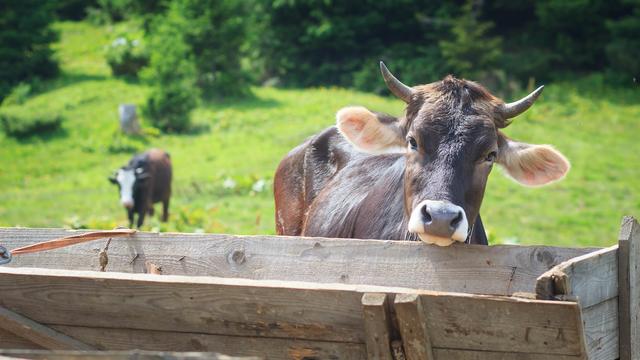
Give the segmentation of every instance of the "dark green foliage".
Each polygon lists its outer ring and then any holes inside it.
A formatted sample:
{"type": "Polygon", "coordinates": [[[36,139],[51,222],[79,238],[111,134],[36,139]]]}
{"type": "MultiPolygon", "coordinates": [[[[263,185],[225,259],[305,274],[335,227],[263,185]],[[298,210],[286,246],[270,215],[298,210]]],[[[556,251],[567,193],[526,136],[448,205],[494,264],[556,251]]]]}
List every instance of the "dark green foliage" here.
{"type": "Polygon", "coordinates": [[[150,65],[144,76],[154,86],[148,99],[144,112],[154,126],[164,131],[184,132],[190,128],[190,114],[197,104],[198,93],[196,85],[196,69],[190,47],[186,44],[182,30],[184,23],[180,15],[179,3],[174,3],[166,16],[155,19],[149,39],[150,57],[150,65]]]}
{"type": "Polygon", "coordinates": [[[606,51],[608,59],[611,65],[612,71],[622,76],[625,82],[630,83],[631,78],[640,81],[640,0],[628,1],[631,8],[628,15],[623,17],[618,20],[611,20],[606,23],[611,35],[611,40],[606,47],[606,51]]]}
{"type": "Polygon", "coordinates": [[[131,76],[135,77],[140,69],[148,64],[149,60],[149,57],[143,45],[139,39],[130,39],[126,36],[120,36],[111,43],[107,49],[105,56],[114,76],[131,76]]]}
{"type": "Polygon", "coordinates": [[[246,22],[244,16],[248,13],[244,2],[232,0],[179,0],[174,8],[176,24],[191,52],[195,65],[197,75],[196,84],[201,90],[202,96],[207,99],[229,96],[242,96],[248,94],[248,79],[241,66],[241,48],[246,36],[246,22]]]}
{"type": "Polygon", "coordinates": [[[51,43],[56,40],[56,33],[48,27],[54,19],[54,10],[49,2],[34,0],[22,0],[18,1],[0,1],[0,56],[0,100],[6,96],[12,87],[19,82],[32,79],[36,77],[46,78],[56,75],[58,70],[57,64],[53,59],[53,52],[50,47],[51,43]]]}
{"type": "Polygon", "coordinates": [[[443,58],[454,74],[460,77],[472,78],[476,79],[481,77],[489,71],[494,70],[502,54],[501,47],[502,39],[499,37],[489,37],[489,32],[493,27],[493,23],[486,21],[479,21],[478,16],[478,9],[474,9],[472,1],[468,1],[462,8],[462,14],[452,21],[451,31],[451,35],[449,39],[440,41],[439,45],[443,58]]]}
{"type": "Polygon", "coordinates": [[[97,0],[56,0],[56,9],[55,11],[59,19],[66,20],[80,20],[86,17],[87,13],[87,8],[93,7],[97,7],[97,0]]]}
{"type": "Polygon", "coordinates": [[[426,55],[430,63],[433,59],[433,47],[442,34],[452,10],[445,2],[435,1],[347,1],[313,0],[285,1],[267,0],[263,3],[268,14],[264,19],[264,33],[259,39],[259,46],[266,61],[265,70],[268,76],[279,76],[284,83],[297,86],[328,84],[347,85],[357,84],[360,88],[371,85],[368,70],[377,73],[377,62],[382,59],[388,60],[394,70],[418,70],[422,78],[439,77],[445,73],[438,62],[432,66],[422,67],[407,64],[415,61],[424,65],[425,59],[420,57],[426,55]]]}
{"type": "Polygon", "coordinates": [[[252,27],[248,40],[251,45],[253,65],[260,81],[276,78],[284,85],[295,86],[333,85],[352,86],[369,91],[380,92],[382,87],[376,63],[382,59],[407,83],[415,84],[434,81],[449,73],[478,79],[493,78],[500,88],[517,80],[521,84],[559,79],[569,73],[602,71],[611,66],[630,75],[637,63],[637,23],[639,18],[637,11],[630,9],[637,0],[556,0],[522,1],[498,0],[493,1],[391,0],[370,1],[364,0],[342,1],[330,0],[255,0],[252,27]]]}
{"type": "Polygon", "coordinates": [[[9,136],[20,138],[52,131],[58,129],[62,123],[62,117],[58,114],[53,114],[48,111],[44,111],[29,107],[3,106],[0,110],[0,124],[4,132],[9,136]]]}

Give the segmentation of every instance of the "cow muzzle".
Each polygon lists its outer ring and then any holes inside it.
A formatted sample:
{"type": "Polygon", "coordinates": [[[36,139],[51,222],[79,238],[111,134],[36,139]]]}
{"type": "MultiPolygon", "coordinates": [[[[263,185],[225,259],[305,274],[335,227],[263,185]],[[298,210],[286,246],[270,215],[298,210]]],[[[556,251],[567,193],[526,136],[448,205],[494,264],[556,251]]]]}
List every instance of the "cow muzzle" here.
{"type": "Polygon", "coordinates": [[[121,203],[124,207],[128,209],[132,209],[134,205],[134,202],[130,200],[122,200],[121,203]]]}
{"type": "Polygon", "coordinates": [[[456,241],[461,242],[465,242],[467,238],[469,226],[464,209],[456,205],[446,201],[425,200],[418,204],[414,209],[411,214],[408,226],[409,232],[417,234],[421,240],[429,244],[435,244],[441,246],[447,246],[456,241]]]}

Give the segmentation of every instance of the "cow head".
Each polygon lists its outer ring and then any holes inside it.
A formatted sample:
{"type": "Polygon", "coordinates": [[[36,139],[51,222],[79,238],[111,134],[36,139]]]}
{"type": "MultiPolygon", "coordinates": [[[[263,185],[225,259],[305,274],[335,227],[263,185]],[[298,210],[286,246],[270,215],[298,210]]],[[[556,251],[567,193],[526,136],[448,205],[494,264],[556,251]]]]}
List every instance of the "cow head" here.
{"type": "Polygon", "coordinates": [[[134,206],[134,193],[137,187],[141,186],[149,176],[143,167],[132,168],[130,167],[122,167],[116,171],[113,175],[109,177],[109,181],[119,187],[120,201],[123,206],[128,209],[132,209],[134,206]]]}
{"type": "Polygon", "coordinates": [[[385,81],[392,93],[407,103],[405,116],[397,119],[388,115],[372,112],[362,107],[347,107],[337,112],[337,127],[346,139],[362,151],[374,154],[401,152],[405,154],[406,162],[404,177],[405,212],[408,217],[408,231],[419,236],[423,241],[444,246],[456,241],[465,242],[478,215],[488,176],[494,163],[502,166],[508,175],[521,184],[528,186],[540,186],[563,178],[570,168],[570,164],[562,154],[548,145],[533,145],[509,139],[499,129],[507,127],[513,118],[527,110],[542,93],[542,86],[521,100],[506,104],[477,83],[448,76],[441,81],[422,86],[408,87],[395,78],[381,61],[381,70],[385,81]]]}

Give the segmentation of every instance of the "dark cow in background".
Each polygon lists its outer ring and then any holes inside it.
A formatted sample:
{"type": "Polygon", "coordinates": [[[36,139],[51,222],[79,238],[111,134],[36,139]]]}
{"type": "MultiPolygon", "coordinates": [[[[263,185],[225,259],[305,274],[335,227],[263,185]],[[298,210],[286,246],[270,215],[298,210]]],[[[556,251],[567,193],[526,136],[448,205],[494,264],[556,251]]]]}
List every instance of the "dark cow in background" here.
{"type": "Polygon", "coordinates": [[[448,76],[439,82],[413,87],[406,86],[398,80],[380,63],[383,78],[392,93],[407,103],[405,115],[399,118],[371,111],[363,107],[346,107],[337,112],[337,124],[312,137],[289,153],[279,165],[274,181],[277,234],[286,235],[320,236],[325,237],[421,240],[443,246],[458,242],[487,244],[479,213],[487,179],[494,163],[501,165],[509,176],[519,183],[529,186],[543,185],[563,178],[571,166],[563,155],[548,145],[534,145],[512,140],[499,130],[509,125],[512,119],[530,108],[542,91],[542,86],[519,101],[506,104],[477,83],[448,76]]]}
{"type": "Polygon", "coordinates": [[[134,224],[134,214],[138,215],[137,224],[138,228],[142,226],[146,214],[153,215],[154,210],[153,203],[162,202],[163,208],[162,221],[167,221],[169,215],[168,210],[171,193],[172,166],[169,154],[162,150],[152,149],[144,153],[134,155],[127,165],[117,170],[109,179],[114,184],[118,185],[121,204],[126,208],[130,227],[134,224]]]}

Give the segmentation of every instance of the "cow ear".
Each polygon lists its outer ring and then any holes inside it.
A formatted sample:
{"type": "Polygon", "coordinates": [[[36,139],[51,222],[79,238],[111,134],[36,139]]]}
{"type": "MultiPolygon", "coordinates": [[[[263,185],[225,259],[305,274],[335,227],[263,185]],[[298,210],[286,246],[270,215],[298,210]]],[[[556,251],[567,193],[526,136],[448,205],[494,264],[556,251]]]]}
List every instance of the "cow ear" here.
{"type": "Polygon", "coordinates": [[[359,150],[368,153],[375,154],[399,152],[406,152],[406,146],[402,130],[396,118],[388,115],[372,112],[363,107],[355,106],[342,108],[336,115],[337,121],[337,128],[346,139],[359,150]]]}
{"type": "Polygon", "coordinates": [[[570,164],[563,154],[562,154],[550,145],[537,145],[518,142],[508,138],[503,134],[499,132],[498,143],[499,148],[497,161],[506,171],[508,175],[520,183],[527,186],[539,186],[548,184],[562,179],[568,172],[570,168],[570,164]]]}
{"type": "Polygon", "coordinates": [[[116,184],[117,184],[117,177],[116,179],[117,173],[114,172],[111,176],[108,177],[108,179],[111,183],[116,184]]]}
{"type": "Polygon", "coordinates": [[[146,171],[145,173],[144,168],[140,167],[139,167],[135,169],[136,179],[139,180],[144,180],[148,178],[149,178],[150,175],[146,171]]]}

